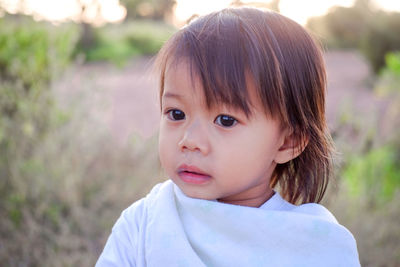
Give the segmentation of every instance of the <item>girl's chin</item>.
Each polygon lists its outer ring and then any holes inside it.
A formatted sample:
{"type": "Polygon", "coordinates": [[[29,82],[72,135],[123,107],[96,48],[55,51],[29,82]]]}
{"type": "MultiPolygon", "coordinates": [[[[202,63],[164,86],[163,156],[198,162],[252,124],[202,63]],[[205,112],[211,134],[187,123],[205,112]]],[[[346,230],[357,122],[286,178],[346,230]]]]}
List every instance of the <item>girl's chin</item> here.
{"type": "Polygon", "coordinates": [[[216,197],[211,196],[209,192],[201,192],[205,190],[201,190],[192,188],[187,188],[191,186],[189,186],[181,183],[177,183],[174,181],[185,195],[186,196],[191,198],[207,200],[216,200],[216,197]]]}

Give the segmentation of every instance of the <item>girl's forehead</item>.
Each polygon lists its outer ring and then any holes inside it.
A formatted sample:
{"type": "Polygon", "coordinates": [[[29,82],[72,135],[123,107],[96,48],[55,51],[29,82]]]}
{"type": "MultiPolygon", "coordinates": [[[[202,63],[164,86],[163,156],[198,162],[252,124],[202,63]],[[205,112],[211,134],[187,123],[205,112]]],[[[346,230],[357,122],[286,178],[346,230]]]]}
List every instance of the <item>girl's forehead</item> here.
{"type": "MultiPolygon", "coordinates": [[[[167,88],[167,85],[177,85],[182,84],[194,86],[200,83],[201,84],[199,77],[199,75],[194,71],[192,69],[191,65],[185,60],[186,61],[173,62],[167,65],[165,72],[165,83],[167,88]]],[[[178,89],[180,88],[176,88],[174,89],[178,89]]]]}
{"type": "Polygon", "coordinates": [[[196,98],[198,102],[206,102],[205,98],[205,94],[204,87],[198,74],[190,70],[190,66],[186,61],[182,61],[176,64],[170,64],[166,69],[165,73],[164,86],[161,97],[164,99],[172,98],[176,98],[180,99],[185,98],[192,97],[196,98]]]}

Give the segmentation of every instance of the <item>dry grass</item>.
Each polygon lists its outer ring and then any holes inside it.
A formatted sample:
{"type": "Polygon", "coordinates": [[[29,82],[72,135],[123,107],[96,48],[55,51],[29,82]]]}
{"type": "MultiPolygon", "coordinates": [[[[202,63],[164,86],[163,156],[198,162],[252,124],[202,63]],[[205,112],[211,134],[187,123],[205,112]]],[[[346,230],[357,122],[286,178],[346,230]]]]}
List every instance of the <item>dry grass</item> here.
{"type": "Polygon", "coordinates": [[[24,164],[12,179],[13,192],[7,200],[8,205],[5,210],[0,210],[0,266],[93,266],[104,245],[112,226],[123,210],[133,202],[146,194],[153,185],[160,180],[160,170],[157,155],[157,136],[143,141],[137,135],[131,138],[132,142],[123,147],[115,143],[108,132],[91,121],[82,111],[71,112],[69,121],[59,127],[53,127],[43,140],[33,145],[30,159],[19,163],[24,164]]]}

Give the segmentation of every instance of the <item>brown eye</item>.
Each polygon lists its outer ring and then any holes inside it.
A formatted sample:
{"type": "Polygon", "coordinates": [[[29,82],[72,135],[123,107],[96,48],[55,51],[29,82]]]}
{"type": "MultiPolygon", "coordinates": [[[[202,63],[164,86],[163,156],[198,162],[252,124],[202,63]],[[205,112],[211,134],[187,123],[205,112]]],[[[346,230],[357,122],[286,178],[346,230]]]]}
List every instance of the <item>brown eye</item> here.
{"type": "Polygon", "coordinates": [[[178,109],[171,109],[173,110],[169,110],[167,113],[168,118],[175,121],[181,120],[185,119],[185,113],[182,111],[178,109]]]}
{"type": "Polygon", "coordinates": [[[231,127],[235,125],[238,121],[234,118],[228,115],[218,115],[214,122],[219,125],[223,127],[231,127]]]}

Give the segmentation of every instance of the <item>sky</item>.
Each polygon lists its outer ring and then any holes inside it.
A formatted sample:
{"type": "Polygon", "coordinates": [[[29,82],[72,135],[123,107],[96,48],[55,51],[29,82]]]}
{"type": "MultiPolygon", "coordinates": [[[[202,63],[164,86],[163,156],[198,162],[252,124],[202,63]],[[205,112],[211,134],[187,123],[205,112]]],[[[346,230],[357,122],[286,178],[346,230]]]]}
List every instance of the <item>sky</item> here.
{"type": "MultiPolygon", "coordinates": [[[[76,0],[24,0],[28,14],[32,14],[37,19],[45,19],[53,21],[61,21],[69,19],[79,21],[80,10],[76,0]]],[[[309,17],[322,15],[326,13],[330,7],[337,5],[346,6],[351,6],[355,0],[280,0],[280,10],[282,14],[304,25],[309,17]]],[[[177,25],[181,24],[194,14],[202,15],[228,6],[232,0],[176,0],[177,4],[175,8],[175,17],[174,21],[177,25]]],[[[101,6],[101,13],[96,18],[96,9],[88,9],[85,14],[85,21],[95,21],[100,25],[106,22],[119,22],[123,20],[126,14],[126,10],[119,2],[119,0],[97,0],[101,6]]],[[[375,2],[382,8],[386,10],[395,10],[400,11],[400,0],[376,0],[375,2]]],[[[0,0],[1,6],[5,6],[8,12],[12,13],[18,11],[18,4],[19,0],[0,0]]],[[[268,2],[271,0],[242,0],[242,2],[268,2]]],[[[94,0],[79,0],[83,2],[90,2],[94,0]]]]}
{"type": "MultiPolygon", "coordinates": [[[[317,0],[281,0],[279,8],[282,14],[296,21],[301,24],[305,24],[308,17],[322,15],[331,7],[335,5],[347,6],[351,6],[354,0],[323,0],[325,1],[317,0]]],[[[218,0],[220,1],[212,0],[193,1],[183,0],[177,0],[176,14],[177,20],[185,20],[191,16],[187,14],[197,13],[200,15],[208,13],[217,9],[221,9],[229,5],[232,0],[218,0]]],[[[255,2],[251,0],[242,0],[242,2],[255,2]]],[[[263,2],[269,2],[268,0],[263,2]]]]}
{"type": "MultiPolygon", "coordinates": [[[[354,0],[281,0],[279,8],[282,14],[290,18],[303,25],[307,22],[307,18],[314,16],[319,16],[323,15],[332,7],[338,5],[346,7],[349,7],[353,5],[354,0]]],[[[187,19],[194,13],[198,13],[199,15],[206,14],[212,11],[224,8],[224,7],[228,6],[231,0],[204,0],[200,1],[184,0],[177,0],[176,14],[177,20],[185,21],[187,19]]],[[[375,0],[379,7],[388,10],[395,10],[400,11],[400,0],[375,0]]],[[[243,2],[269,2],[271,1],[241,0],[243,2]]]]}
{"type": "MultiPolygon", "coordinates": [[[[81,13],[81,11],[77,0],[24,0],[24,9],[26,14],[32,14],[35,19],[44,19],[57,22],[61,22],[65,20],[71,19],[74,21],[79,21],[81,13]]],[[[97,0],[101,7],[99,15],[95,7],[94,7],[85,11],[84,20],[88,22],[95,21],[100,25],[106,22],[119,22],[123,20],[126,15],[126,10],[119,2],[119,0],[97,0]]],[[[21,0],[0,0],[1,6],[5,6],[7,11],[14,14],[18,9],[18,3],[21,0]]],[[[89,3],[93,0],[79,0],[83,3],[89,3]]]]}

